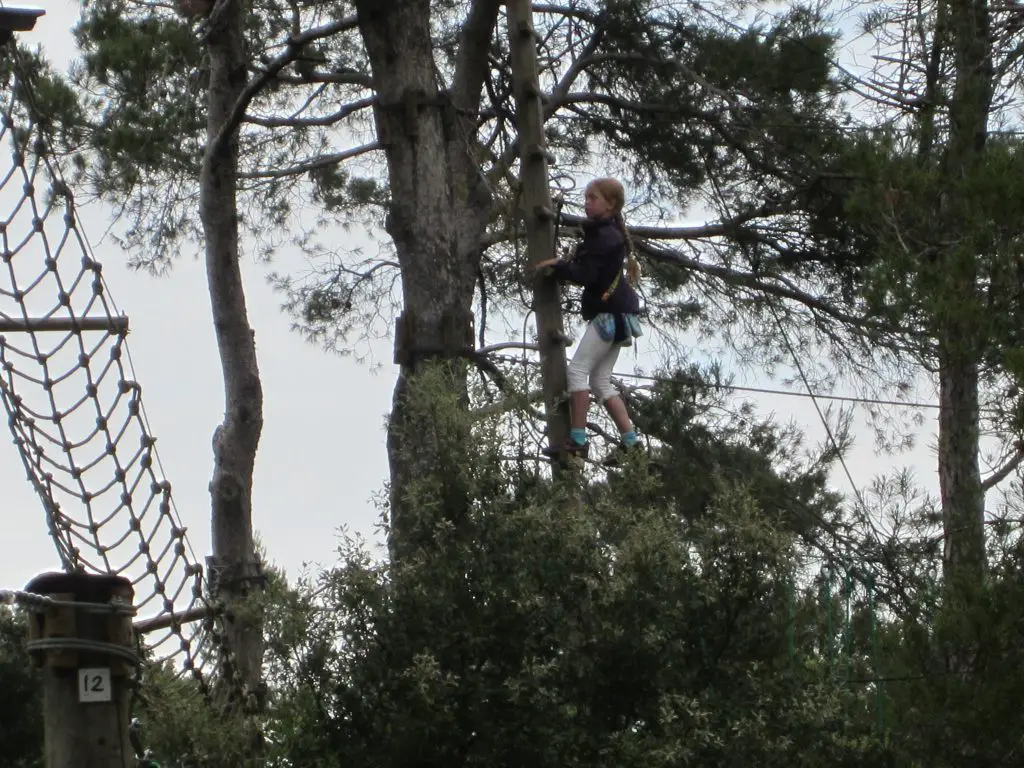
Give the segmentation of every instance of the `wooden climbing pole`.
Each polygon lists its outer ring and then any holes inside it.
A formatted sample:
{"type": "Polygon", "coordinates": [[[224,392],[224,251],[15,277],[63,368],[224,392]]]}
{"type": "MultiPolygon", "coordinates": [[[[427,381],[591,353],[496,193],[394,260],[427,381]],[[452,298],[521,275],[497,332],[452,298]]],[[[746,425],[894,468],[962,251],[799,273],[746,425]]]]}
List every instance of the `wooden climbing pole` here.
{"type": "MultiPolygon", "coordinates": [[[[532,21],[532,5],[530,0],[509,0],[506,5],[520,155],[520,196],[527,237],[527,254],[530,267],[553,255],[555,244],[555,218],[549,184],[548,168],[551,160],[544,137],[544,117],[537,62],[536,37],[532,21]]],[[[564,331],[558,286],[555,280],[539,275],[533,278],[533,308],[536,318],[546,419],[547,438],[551,446],[565,445],[569,437],[569,405],[567,393],[567,369],[565,357],[566,336],[564,331]]]]}

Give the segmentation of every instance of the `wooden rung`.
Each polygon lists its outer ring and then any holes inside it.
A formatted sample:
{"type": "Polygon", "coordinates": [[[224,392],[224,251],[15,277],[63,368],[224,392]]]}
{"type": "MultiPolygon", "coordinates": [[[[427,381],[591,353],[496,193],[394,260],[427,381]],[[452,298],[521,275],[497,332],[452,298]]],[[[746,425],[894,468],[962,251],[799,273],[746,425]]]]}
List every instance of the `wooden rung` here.
{"type": "Polygon", "coordinates": [[[212,617],[216,613],[212,607],[199,607],[176,613],[166,613],[149,619],[145,619],[135,622],[134,627],[135,632],[142,634],[158,630],[166,629],[176,625],[182,625],[212,617]]]}
{"type": "Polygon", "coordinates": [[[122,334],[127,332],[129,327],[128,318],[124,315],[119,317],[86,317],[73,319],[69,317],[63,318],[54,317],[21,319],[11,318],[0,318],[0,333],[9,332],[52,332],[57,331],[72,332],[77,329],[83,331],[108,331],[112,333],[122,334]]]}
{"type": "Polygon", "coordinates": [[[554,344],[569,347],[574,343],[573,339],[560,330],[553,330],[550,334],[551,340],[554,344]]]}
{"type": "Polygon", "coordinates": [[[546,160],[549,164],[553,165],[556,163],[556,159],[552,152],[543,145],[536,144],[528,145],[526,152],[528,157],[533,160],[546,160]]]}
{"type": "Polygon", "coordinates": [[[554,215],[551,209],[547,206],[541,205],[534,206],[534,215],[540,220],[545,222],[553,220],[554,215]]]}
{"type": "Polygon", "coordinates": [[[517,22],[517,32],[522,37],[529,37],[533,36],[534,32],[532,25],[529,20],[524,19],[517,22]]]}

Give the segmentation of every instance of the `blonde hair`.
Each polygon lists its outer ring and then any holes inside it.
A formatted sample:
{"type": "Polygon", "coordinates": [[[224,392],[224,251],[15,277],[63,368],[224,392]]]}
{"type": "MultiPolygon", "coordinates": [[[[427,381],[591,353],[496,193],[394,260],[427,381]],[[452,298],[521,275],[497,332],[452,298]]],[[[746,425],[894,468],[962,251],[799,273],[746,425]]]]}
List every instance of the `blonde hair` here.
{"type": "Polygon", "coordinates": [[[630,283],[636,285],[641,277],[641,269],[637,256],[635,246],[625,224],[623,212],[625,201],[625,190],[621,182],[608,176],[592,180],[588,187],[596,190],[612,207],[612,213],[616,223],[624,236],[627,247],[627,261],[626,272],[630,283]]]}

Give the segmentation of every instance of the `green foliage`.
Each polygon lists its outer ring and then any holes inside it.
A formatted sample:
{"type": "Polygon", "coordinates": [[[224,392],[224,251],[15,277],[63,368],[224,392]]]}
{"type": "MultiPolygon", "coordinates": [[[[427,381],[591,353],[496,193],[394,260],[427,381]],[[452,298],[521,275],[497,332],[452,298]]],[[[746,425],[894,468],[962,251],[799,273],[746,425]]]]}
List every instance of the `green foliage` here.
{"type": "MultiPolygon", "coordinates": [[[[986,584],[959,592],[957,602],[949,602],[921,615],[917,622],[894,622],[885,633],[883,650],[887,725],[900,739],[906,766],[1008,765],[1016,761],[1020,749],[1021,715],[1018,708],[1005,706],[1024,690],[1019,629],[1023,617],[1024,582],[1021,577],[1019,543],[1004,541],[994,554],[995,561],[986,584]]],[[[936,581],[934,588],[938,593],[942,586],[936,581]]]]}
{"type": "Polygon", "coordinates": [[[453,530],[462,531],[462,523],[473,504],[473,483],[485,482],[489,464],[477,460],[475,453],[476,445],[470,440],[472,424],[464,406],[466,402],[466,366],[462,361],[428,360],[421,362],[415,375],[403,377],[396,389],[396,397],[406,401],[399,420],[393,412],[389,425],[389,440],[405,447],[394,452],[394,460],[402,465],[405,492],[409,499],[408,510],[396,524],[394,539],[400,546],[429,547],[429,529],[443,519],[453,530]]]}
{"type": "Polygon", "coordinates": [[[836,38],[823,30],[821,18],[804,8],[782,14],[767,28],[732,26],[713,13],[703,14],[681,6],[626,3],[612,3],[608,12],[614,20],[601,45],[609,60],[593,69],[592,80],[609,100],[607,109],[598,106],[589,111],[594,130],[644,172],[661,195],[685,202],[714,188],[712,199],[724,216],[733,216],[753,205],[786,198],[816,173],[841,138],[836,130],[830,62],[836,38]]]}
{"type": "Polygon", "coordinates": [[[787,538],[766,525],[747,496],[737,491],[719,496],[712,517],[685,530],[661,510],[615,506],[578,510],[539,500],[526,508],[496,508],[474,519],[469,537],[438,527],[431,552],[401,566],[371,565],[361,547],[344,547],[342,564],[322,579],[313,606],[307,590],[297,599],[314,637],[276,650],[274,663],[296,688],[282,693],[284,711],[305,713],[290,734],[298,739],[289,759],[303,765],[489,765],[499,762],[536,765],[777,765],[856,764],[879,753],[866,738],[859,747],[844,729],[839,694],[823,679],[789,666],[784,643],[785,603],[791,563],[787,538]]]}
{"type": "Polygon", "coordinates": [[[652,503],[673,504],[672,510],[688,519],[695,514],[706,514],[709,504],[724,487],[744,487],[770,522],[795,534],[809,534],[835,525],[841,504],[836,494],[827,489],[828,474],[838,455],[831,444],[817,455],[801,458],[802,435],[792,428],[783,428],[770,421],[755,418],[748,407],[732,413],[714,387],[718,382],[694,368],[664,373],[647,397],[633,399],[635,419],[642,433],[658,441],[656,464],[666,470],[653,472],[647,487],[630,489],[652,503]]]}
{"type": "Polygon", "coordinates": [[[787,640],[794,577],[799,565],[795,535],[756,502],[786,480],[771,474],[768,458],[786,451],[762,424],[761,443],[737,454],[722,444],[715,468],[697,469],[715,476],[711,487],[699,494],[666,478],[716,442],[695,424],[683,418],[667,436],[680,440],[671,470],[637,467],[632,478],[592,485],[580,505],[571,486],[524,478],[503,457],[501,440],[484,423],[468,438],[452,393],[437,378],[440,366],[424,380],[413,409],[435,414],[440,434],[429,437],[447,447],[444,480],[423,476],[412,492],[419,514],[404,522],[403,535],[420,544],[397,561],[377,561],[357,541],[345,540],[339,565],[312,582],[302,581],[270,609],[271,761],[289,765],[455,765],[618,766],[863,764],[887,753],[868,720],[851,719],[847,710],[868,708],[838,686],[826,669],[809,655],[795,653],[787,640]],[[764,455],[760,472],[729,472],[727,465],[764,455]],[[455,482],[468,505],[457,512],[444,506],[454,498],[440,489],[455,482]]]}
{"type": "MultiPolygon", "coordinates": [[[[406,540],[418,542],[399,562],[379,558],[360,541],[345,536],[335,568],[291,583],[272,569],[265,597],[268,703],[260,722],[265,738],[264,765],[273,767],[534,765],[539,766],[813,766],[1006,764],[1013,752],[1020,719],[1004,705],[1024,689],[1016,630],[1024,603],[1012,535],[1005,531],[990,584],[966,603],[945,605],[923,594],[930,586],[919,583],[916,614],[896,616],[872,586],[873,562],[810,579],[815,529],[842,522],[838,500],[826,488],[830,454],[801,456],[799,435],[743,414],[715,418],[721,404],[695,383],[657,390],[641,406],[664,448],[619,474],[587,483],[582,504],[574,487],[517,471],[491,421],[468,422],[444,365],[426,367],[409,411],[437,422],[432,435],[451,465],[412,488],[419,513],[407,521],[406,540]],[[980,661],[971,675],[953,675],[941,665],[947,647],[961,647],[970,638],[980,661]]],[[[194,684],[149,666],[133,711],[143,722],[143,743],[164,768],[243,766],[246,728],[236,717],[204,702],[194,684]]]]}
{"type": "Polygon", "coordinates": [[[0,742],[2,749],[0,764],[7,768],[44,768],[42,700],[40,679],[25,650],[28,629],[25,614],[0,606],[0,742]]]}
{"type": "Polygon", "coordinates": [[[250,729],[235,708],[222,706],[204,697],[195,681],[170,667],[150,665],[146,667],[141,686],[133,702],[132,714],[141,721],[141,746],[151,752],[156,763],[163,768],[243,768],[249,764],[246,760],[250,729]]]}
{"type": "Polygon", "coordinates": [[[37,126],[37,137],[46,140],[41,143],[33,142],[25,148],[30,153],[45,153],[47,162],[56,162],[68,147],[77,147],[87,142],[89,136],[85,113],[79,99],[80,95],[61,77],[55,73],[39,51],[30,50],[16,40],[8,44],[8,51],[0,60],[0,80],[10,92],[4,94],[5,103],[10,100],[11,118],[20,145],[24,145],[27,128],[31,122],[37,126]]]}
{"type": "Polygon", "coordinates": [[[341,209],[373,205],[384,206],[387,201],[387,191],[379,182],[371,178],[352,177],[338,166],[327,166],[312,170],[309,175],[314,185],[314,198],[328,209],[341,209]]]}
{"type": "Polygon", "coordinates": [[[130,248],[142,248],[133,263],[151,268],[166,268],[183,240],[196,236],[197,228],[194,187],[198,175],[205,141],[205,92],[207,77],[202,61],[201,46],[188,23],[157,5],[147,5],[118,0],[95,0],[83,5],[81,19],[73,33],[83,56],[70,74],[89,128],[88,141],[69,148],[77,154],[80,184],[104,199],[115,199],[129,224],[122,241],[130,248]]]}
{"type": "Polygon", "coordinates": [[[86,97],[90,107],[100,110],[93,147],[101,163],[92,181],[102,182],[101,192],[123,190],[139,183],[146,173],[185,171],[196,175],[201,145],[197,135],[205,126],[201,98],[206,79],[196,67],[200,59],[200,47],[188,25],[172,16],[131,14],[125,0],[102,0],[89,4],[74,32],[84,56],[76,80],[89,93],[102,93],[102,104],[86,97]]]}

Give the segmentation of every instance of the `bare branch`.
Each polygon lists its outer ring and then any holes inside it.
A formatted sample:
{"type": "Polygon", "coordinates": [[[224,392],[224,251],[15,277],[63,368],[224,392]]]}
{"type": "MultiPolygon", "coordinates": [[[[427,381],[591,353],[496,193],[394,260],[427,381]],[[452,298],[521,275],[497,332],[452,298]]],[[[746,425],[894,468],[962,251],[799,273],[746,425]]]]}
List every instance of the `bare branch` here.
{"type": "MultiPolygon", "coordinates": [[[[786,207],[765,205],[741,215],[712,224],[684,227],[627,226],[630,235],[640,238],[655,240],[699,240],[736,235],[738,230],[746,224],[756,219],[787,212],[786,207]]],[[[560,221],[569,226],[581,226],[586,219],[580,216],[562,213],[560,221]]]]}
{"type": "Polygon", "coordinates": [[[646,241],[636,241],[636,248],[656,261],[675,265],[688,270],[719,279],[730,285],[737,286],[799,303],[821,315],[829,317],[851,327],[879,333],[891,333],[892,329],[876,322],[843,311],[833,306],[828,302],[798,289],[767,280],[763,277],[747,272],[738,271],[725,266],[703,263],[691,258],[676,250],[656,246],[646,241]]]}
{"type": "Polygon", "coordinates": [[[290,167],[256,172],[240,173],[239,177],[245,179],[261,179],[284,178],[304,173],[344,162],[349,159],[382,149],[377,140],[369,143],[340,152],[319,156],[290,167]]]}
{"type": "Polygon", "coordinates": [[[372,78],[368,75],[352,71],[322,72],[314,71],[303,75],[277,74],[277,81],[285,84],[293,85],[329,84],[357,86],[369,90],[373,88],[372,78]]]}
{"type": "Polygon", "coordinates": [[[485,355],[507,349],[515,349],[531,351],[539,351],[539,345],[526,342],[517,342],[509,341],[507,342],[501,342],[485,346],[476,350],[476,355],[485,355]]]}
{"type": "Polygon", "coordinates": [[[357,112],[373,106],[376,102],[376,96],[361,99],[348,103],[338,110],[328,115],[308,118],[290,117],[276,117],[248,116],[244,118],[244,122],[268,128],[296,128],[329,126],[344,119],[357,112]]]}
{"type": "Polygon", "coordinates": [[[690,115],[683,114],[680,104],[635,102],[608,94],[592,92],[563,93],[560,97],[551,99],[546,107],[546,111],[549,116],[562,107],[583,104],[601,104],[614,107],[626,111],[641,113],[657,114],[670,113],[679,116],[679,119],[695,115],[707,118],[718,117],[712,113],[694,112],[690,115]]]}
{"type": "Polygon", "coordinates": [[[983,481],[982,486],[983,492],[987,492],[996,486],[1006,478],[1024,462],[1024,448],[1018,447],[1008,461],[983,481]]]}
{"type": "Polygon", "coordinates": [[[532,8],[535,13],[539,13],[576,18],[587,21],[594,22],[597,16],[591,12],[579,7],[567,5],[562,5],[543,3],[533,3],[532,8]]]}
{"type": "Polygon", "coordinates": [[[561,79],[554,87],[551,96],[551,103],[545,109],[545,120],[552,115],[555,108],[554,104],[566,98],[576,81],[591,61],[600,44],[603,35],[604,27],[596,29],[577,58],[571,64],[561,79]]]}
{"type": "Polygon", "coordinates": [[[214,140],[210,149],[211,156],[222,152],[242,121],[249,106],[255,97],[287,66],[295,61],[300,55],[304,46],[313,41],[355,28],[357,24],[357,18],[353,16],[315,28],[289,38],[287,42],[285,51],[273,59],[260,73],[246,85],[214,140]]]}
{"type": "Polygon", "coordinates": [[[1024,39],[1010,51],[1006,53],[1004,59],[996,69],[997,75],[1001,77],[1005,76],[1024,56],[1024,39]]]}
{"type": "MultiPolygon", "coordinates": [[[[545,122],[553,116],[559,107],[571,102],[569,91],[587,66],[599,60],[594,55],[600,44],[604,31],[603,27],[596,27],[582,52],[569,67],[561,79],[555,86],[549,99],[543,106],[543,118],[545,122]]],[[[502,155],[494,160],[493,168],[489,175],[489,179],[492,183],[499,177],[508,171],[519,154],[519,140],[517,135],[502,155]]],[[[573,15],[572,10],[558,6],[541,6],[534,3],[534,11],[558,13],[565,15],[573,15]]],[[[588,19],[596,22],[596,18],[588,15],[588,19]]]]}

